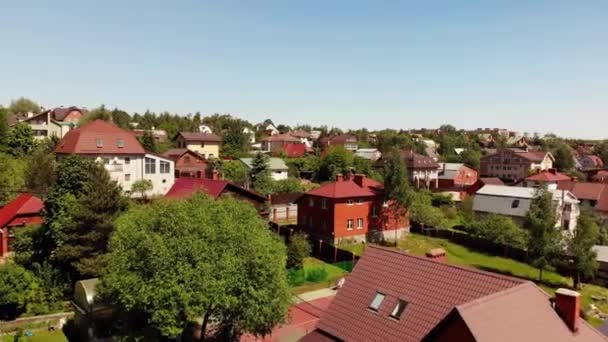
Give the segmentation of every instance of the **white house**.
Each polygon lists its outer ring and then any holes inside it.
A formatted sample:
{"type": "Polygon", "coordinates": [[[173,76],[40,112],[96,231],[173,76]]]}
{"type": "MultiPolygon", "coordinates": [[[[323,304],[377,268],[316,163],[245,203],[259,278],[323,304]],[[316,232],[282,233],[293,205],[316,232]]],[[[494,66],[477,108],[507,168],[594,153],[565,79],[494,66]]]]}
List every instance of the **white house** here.
{"type": "MultiPolygon", "coordinates": [[[[268,158],[268,164],[270,171],[272,180],[283,180],[288,178],[288,168],[284,161],[280,158],[268,158]]],[[[253,158],[240,158],[241,162],[246,166],[247,170],[251,170],[253,163],[253,158]]]]}
{"type": "MultiPolygon", "coordinates": [[[[473,210],[478,213],[491,213],[503,215],[511,217],[517,223],[523,223],[532,201],[535,198],[539,195],[540,190],[536,188],[516,187],[500,185],[486,185],[478,191],[474,197],[473,210]]],[[[548,190],[552,195],[557,214],[557,220],[556,227],[572,233],[576,227],[578,218],[580,214],[579,201],[570,191],[551,188],[548,190]]]]}
{"type": "Polygon", "coordinates": [[[59,158],[68,155],[75,154],[94,159],[99,162],[103,163],[112,178],[117,181],[124,191],[134,197],[141,195],[132,191],[132,187],[135,182],[143,179],[152,181],[152,189],[145,195],[164,195],[171,187],[175,180],[175,170],[173,161],[164,157],[145,151],[133,133],[101,120],[96,120],[81,127],[69,131],[59,143],[55,151],[59,158]]]}
{"type": "Polygon", "coordinates": [[[374,148],[360,148],[356,150],[355,155],[356,156],[367,159],[372,161],[376,161],[381,158],[382,154],[381,153],[378,149],[374,148]]]}
{"type": "Polygon", "coordinates": [[[26,119],[15,122],[21,122],[25,123],[31,127],[33,131],[35,139],[40,140],[49,137],[55,136],[61,139],[69,131],[76,126],[77,122],[83,117],[83,110],[76,107],[59,107],[54,109],[44,111],[37,115],[28,115],[26,119]]]}
{"type": "Polygon", "coordinates": [[[207,125],[200,125],[199,128],[199,132],[201,133],[205,133],[209,134],[213,133],[211,128],[207,125]]]}

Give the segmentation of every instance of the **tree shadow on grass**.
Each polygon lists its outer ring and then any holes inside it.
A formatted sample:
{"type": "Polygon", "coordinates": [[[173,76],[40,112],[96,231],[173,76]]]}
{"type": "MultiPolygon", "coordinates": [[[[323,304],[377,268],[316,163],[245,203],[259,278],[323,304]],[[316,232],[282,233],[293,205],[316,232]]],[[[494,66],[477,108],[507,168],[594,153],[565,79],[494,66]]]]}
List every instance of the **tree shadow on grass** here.
{"type": "Polygon", "coordinates": [[[511,271],[498,269],[492,267],[477,265],[476,268],[486,271],[494,273],[498,273],[504,275],[510,276],[516,278],[528,280],[533,282],[537,284],[541,284],[551,288],[570,287],[569,283],[561,282],[556,282],[545,279],[540,281],[535,277],[529,277],[513,274],[511,271]]]}

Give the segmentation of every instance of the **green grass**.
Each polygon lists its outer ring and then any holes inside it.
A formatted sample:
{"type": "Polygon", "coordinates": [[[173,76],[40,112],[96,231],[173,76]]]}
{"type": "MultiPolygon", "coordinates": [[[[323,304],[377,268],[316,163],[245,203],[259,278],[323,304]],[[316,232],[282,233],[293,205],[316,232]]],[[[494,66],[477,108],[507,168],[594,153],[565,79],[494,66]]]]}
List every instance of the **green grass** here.
{"type": "MultiPolygon", "coordinates": [[[[41,330],[39,331],[33,331],[33,337],[28,337],[24,336],[20,338],[19,342],[68,342],[68,340],[62,331],[51,331],[41,330]]],[[[14,336],[5,336],[2,338],[2,342],[14,342],[14,336]]]]}
{"type": "Polygon", "coordinates": [[[351,269],[351,262],[346,262],[334,264],[329,264],[315,258],[309,257],[304,260],[304,266],[302,270],[290,270],[292,277],[292,291],[296,294],[333,286],[335,284],[336,280],[348,273],[351,269]]]}
{"type": "Polygon", "coordinates": [[[363,255],[363,254],[365,250],[366,244],[355,242],[342,242],[338,244],[338,248],[348,251],[352,252],[357,255],[359,256],[363,255]]]}
{"type": "MultiPolygon", "coordinates": [[[[399,248],[415,255],[424,256],[427,251],[433,248],[441,247],[446,251],[448,263],[475,268],[487,271],[509,275],[530,280],[535,282],[548,293],[552,295],[557,288],[562,287],[571,287],[573,284],[571,277],[566,277],[552,271],[545,271],[543,274],[543,283],[538,284],[538,278],[539,270],[525,263],[503,257],[490,255],[472,250],[464,246],[456,244],[444,239],[432,238],[416,234],[407,234],[409,235],[399,242],[399,248]]],[[[579,291],[582,297],[582,304],[585,310],[592,304],[596,305],[601,311],[608,313],[608,290],[606,288],[594,285],[586,284],[579,291]],[[606,298],[607,300],[593,300],[591,296],[599,298],[606,298]]],[[[588,322],[595,326],[601,325],[602,321],[593,317],[588,317],[588,322]]]]}

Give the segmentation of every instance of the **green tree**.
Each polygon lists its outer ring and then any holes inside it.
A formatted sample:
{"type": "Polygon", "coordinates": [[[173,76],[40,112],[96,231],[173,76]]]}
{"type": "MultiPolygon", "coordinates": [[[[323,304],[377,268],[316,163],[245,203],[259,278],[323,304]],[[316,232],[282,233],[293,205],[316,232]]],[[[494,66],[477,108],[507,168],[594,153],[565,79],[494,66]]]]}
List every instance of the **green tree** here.
{"type": "Polygon", "coordinates": [[[432,197],[430,193],[421,191],[417,192],[411,192],[411,205],[410,210],[411,216],[411,220],[424,226],[437,227],[443,227],[445,224],[445,217],[443,212],[439,208],[432,206],[432,197]]]}
{"type": "Polygon", "coordinates": [[[54,261],[68,280],[75,280],[98,276],[105,262],[104,256],[107,251],[109,238],[114,230],[114,219],[127,208],[127,201],[122,194],[122,190],[118,184],[112,180],[103,166],[99,164],[95,164],[83,186],[82,195],[78,197],[77,204],[68,211],[72,218],[61,229],[63,236],[63,242],[58,244],[54,252],[54,261]]]}
{"type": "Polygon", "coordinates": [[[4,108],[0,106],[0,151],[3,151],[6,143],[5,141],[8,134],[9,129],[10,129],[8,125],[8,111],[4,108]]]}
{"type": "Polygon", "coordinates": [[[561,171],[568,171],[574,168],[574,161],[571,150],[565,143],[562,143],[553,151],[555,159],[554,167],[561,171]]]}
{"type": "Polygon", "coordinates": [[[38,286],[35,278],[32,273],[18,265],[9,262],[0,266],[0,319],[5,320],[11,320],[15,318],[20,314],[26,311],[28,304],[33,300],[34,294],[38,286]]]}
{"type": "Polygon", "coordinates": [[[284,180],[275,181],[273,182],[272,191],[273,194],[288,193],[297,193],[304,192],[304,188],[299,178],[290,177],[284,180]]]}
{"type": "Polygon", "coordinates": [[[411,203],[411,197],[406,165],[398,152],[392,152],[387,162],[384,167],[384,201],[388,204],[389,212],[394,218],[396,221],[406,216],[408,208],[411,203]]]}
{"type": "Polygon", "coordinates": [[[507,247],[520,248],[526,248],[528,241],[527,236],[527,232],[514,223],[512,219],[505,216],[494,214],[490,214],[482,219],[472,224],[471,234],[476,235],[485,239],[507,247]]]}
{"type": "Polygon", "coordinates": [[[599,235],[599,226],[594,216],[587,210],[582,210],[577,222],[577,226],[573,235],[567,240],[567,248],[568,254],[573,258],[572,268],[574,272],[574,287],[578,289],[581,282],[581,277],[590,277],[594,275],[598,267],[596,259],[596,253],[591,249],[597,242],[599,235]]]}
{"type": "Polygon", "coordinates": [[[38,114],[42,111],[40,105],[33,101],[26,98],[22,97],[11,101],[9,106],[7,109],[10,114],[14,114],[29,113],[38,114]]]}
{"type": "Polygon", "coordinates": [[[117,220],[117,228],[112,238],[108,265],[101,279],[99,294],[126,315],[121,317],[142,317],[143,326],[114,324],[118,327],[127,327],[133,330],[118,332],[133,336],[151,328],[157,331],[156,337],[179,337],[187,323],[195,321],[202,322],[202,337],[220,333],[222,340],[237,340],[242,333],[251,333],[258,336],[268,334],[275,325],[284,322],[291,299],[286,277],[286,253],[284,244],[271,232],[252,206],[232,198],[222,198],[215,200],[203,195],[196,195],[186,201],[159,201],[148,206],[134,207],[117,220]]]}
{"type": "Polygon", "coordinates": [[[340,146],[336,146],[330,148],[322,158],[320,163],[319,178],[321,181],[333,180],[336,175],[341,173],[345,175],[353,169],[353,155],[351,152],[340,146]]]}
{"type": "Polygon", "coordinates": [[[526,215],[524,226],[529,231],[528,251],[532,260],[532,264],[539,269],[539,280],[542,282],[543,270],[552,264],[553,258],[559,247],[561,240],[561,234],[559,230],[555,228],[557,221],[556,211],[552,199],[552,194],[544,189],[540,189],[538,196],[533,199],[526,215]]]}
{"type": "Polygon", "coordinates": [[[481,153],[479,150],[466,148],[460,155],[462,162],[476,169],[479,169],[480,165],[481,153]]]}
{"type": "Polygon", "coordinates": [[[151,180],[143,179],[141,179],[134,182],[131,187],[131,192],[140,194],[140,198],[145,199],[147,198],[147,192],[152,190],[153,188],[153,184],[151,180]]]}
{"type": "Polygon", "coordinates": [[[269,164],[269,160],[268,156],[262,153],[257,153],[253,159],[252,162],[251,168],[249,172],[249,180],[252,187],[258,192],[263,195],[268,195],[266,194],[272,193],[272,180],[270,174],[269,164]]]}
{"type": "Polygon", "coordinates": [[[32,155],[27,158],[27,163],[25,171],[25,186],[28,192],[35,194],[43,199],[47,197],[49,189],[55,181],[56,162],[54,153],[50,153],[44,145],[36,147],[32,155]]]}
{"type": "Polygon", "coordinates": [[[145,150],[153,152],[157,152],[158,150],[157,144],[151,131],[146,130],[142,136],[138,138],[139,141],[145,150]]]}
{"type": "Polygon", "coordinates": [[[90,122],[97,120],[101,120],[105,121],[112,122],[112,112],[110,111],[103,104],[99,107],[95,108],[90,111],[79,120],[78,126],[82,126],[90,122]]]}
{"type": "Polygon", "coordinates": [[[608,165],[608,140],[605,140],[599,144],[595,146],[594,151],[594,152],[601,157],[604,162],[604,163],[608,165]]]}
{"type": "Polygon", "coordinates": [[[244,184],[247,180],[247,169],[245,165],[241,161],[237,160],[228,160],[222,162],[220,166],[219,170],[225,179],[229,180],[237,184],[244,184]]]}
{"type": "Polygon", "coordinates": [[[289,243],[287,253],[287,268],[302,268],[304,263],[305,258],[309,257],[312,251],[312,248],[307,235],[304,233],[295,233],[292,237],[289,243]]]}
{"type": "Polygon", "coordinates": [[[19,123],[13,127],[8,130],[8,134],[4,140],[6,152],[14,156],[20,157],[24,156],[28,154],[34,149],[35,145],[34,137],[32,128],[28,125],[24,123],[19,123]]]}
{"type": "Polygon", "coordinates": [[[23,174],[26,167],[23,160],[1,153],[0,154],[0,206],[2,206],[18,195],[18,193],[24,188],[24,179],[23,174]]]}

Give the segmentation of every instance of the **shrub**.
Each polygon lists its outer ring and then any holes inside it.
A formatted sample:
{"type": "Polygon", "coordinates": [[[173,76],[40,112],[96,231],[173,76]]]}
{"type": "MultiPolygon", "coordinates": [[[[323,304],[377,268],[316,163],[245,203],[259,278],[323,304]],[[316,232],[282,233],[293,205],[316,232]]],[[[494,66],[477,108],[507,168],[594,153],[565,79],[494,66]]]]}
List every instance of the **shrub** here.
{"type": "Polygon", "coordinates": [[[288,246],[287,258],[287,267],[292,268],[294,267],[299,268],[303,267],[303,263],[305,258],[310,256],[312,249],[307,235],[303,233],[297,233],[293,235],[293,236],[288,246]]]}
{"type": "Polygon", "coordinates": [[[306,279],[308,282],[312,282],[314,283],[323,281],[327,279],[328,275],[328,274],[327,270],[323,267],[317,267],[306,270],[306,279]]]}

